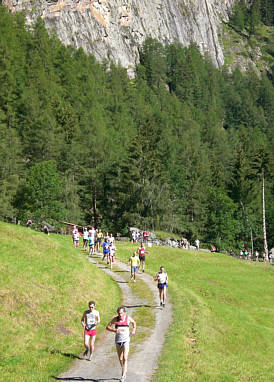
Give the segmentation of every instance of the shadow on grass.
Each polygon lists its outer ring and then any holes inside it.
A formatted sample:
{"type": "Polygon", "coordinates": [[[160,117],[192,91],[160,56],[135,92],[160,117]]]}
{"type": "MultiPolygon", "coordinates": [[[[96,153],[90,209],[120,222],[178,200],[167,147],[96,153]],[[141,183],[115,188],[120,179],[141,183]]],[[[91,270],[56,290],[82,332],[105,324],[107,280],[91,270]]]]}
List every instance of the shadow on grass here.
{"type": "Polygon", "coordinates": [[[154,308],[159,308],[163,309],[158,305],[154,305],[142,304],[137,304],[135,305],[123,305],[127,308],[137,308],[141,307],[154,308]]]}
{"type": "Polygon", "coordinates": [[[129,273],[129,271],[125,270],[115,270],[112,272],[119,273],[129,273]]]}
{"type": "Polygon", "coordinates": [[[76,359],[82,360],[86,358],[78,357],[80,356],[76,355],[71,353],[65,353],[60,350],[59,350],[54,349],[49,351],[50,353],[51,354],[59,354],[66,357],[76,359]]]}
{"type": "Polygon", "coordinates": [[[108,381],[110,382],[116,380],[120,381],[120,379],[118,378],[113,378],[109,379],[101,378],[97,379],[93,378],[73,377],[58,377],[52,376],[55,380],[64,381],[86,381],[99,382],[103,381],[107,382],[108,381]]]}
{"type": "Polygon", "coordinates": [[[115,281],[120,284],[125,283],[130,283],[130,281],[115,281]]]}

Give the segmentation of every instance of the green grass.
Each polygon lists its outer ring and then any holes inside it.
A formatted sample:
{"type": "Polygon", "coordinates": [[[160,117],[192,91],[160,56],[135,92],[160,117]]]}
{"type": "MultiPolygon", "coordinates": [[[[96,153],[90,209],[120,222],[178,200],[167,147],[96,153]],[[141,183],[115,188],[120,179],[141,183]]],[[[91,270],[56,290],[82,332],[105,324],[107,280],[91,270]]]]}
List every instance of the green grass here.
{"type": "Polygon", "coordinates": [[[179,239],[182,237],[179,235],[174,233],[162,231],[152,231],[156,236],[159,239],[164,241],[168,239],[169,238],[179,239]]]}
{"type": "MultiPolygon", "coordinates": [[[[154,378],[154,382],[180,381],[189,382],[215,382],[230,381],[253,382],[262,381],[269,382],[274,380],[272,356],[274,345],[273,315],[274,311],[273,286],[273,275],[274,267],[267,264],[246,262],[231,258],[222,254],[215,254],[204,252],[195,252],[155,246],[151,248],[147,260],[147,271],[153,275],[158,271],[161,264],[165,266],[169,276],[169,283],[168,292],[172,299],[174,310],[174,320],[168,332],[164,349],[159,366],[154,378]]],[[[118,243],[118,255],[126,261],[133,250],[138,245],[118,243]]]]}
{"type": "Polygon", "coordinates": [[[49,236],[18,226],[0,223],[0,302],[0,373],[2,380],[6,382],[22,381],[37,382],[52,381],[52,376],[56,376],[68,367],[74,356],[79,354],[83,349],[83,330],[81,326],[81,315],[87,308],[87,302],[93,298],[96,302],[96,307],[100,312],[102,324],[98,326],[99,334],[115,312],[121,301],[120,291],[116,283],[112,282],[110,278],[85,259],[80,250],[75,250],[72,246],[71,237],[56,235],[49,236]]]}

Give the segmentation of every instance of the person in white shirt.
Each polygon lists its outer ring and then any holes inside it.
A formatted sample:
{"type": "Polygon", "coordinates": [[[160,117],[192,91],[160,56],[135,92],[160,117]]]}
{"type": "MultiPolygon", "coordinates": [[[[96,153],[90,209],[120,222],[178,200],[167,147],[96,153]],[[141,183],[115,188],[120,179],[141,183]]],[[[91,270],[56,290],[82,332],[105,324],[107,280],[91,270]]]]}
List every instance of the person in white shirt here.
{"type": "Polygon", "coordinates": [[[159,291],[160,305],[161,306],[165,307],[166,294],[166,290],[168,285],[168,276],[163,266],[160,267],[160,272],[157,273],[154,279],[154,280],[158,282],[157,286],[159,291]]]}
{"type": "Polygon", "coordinates": [[[86,349],[82,355],[87,356],[90,349],[89,361],[90,360],[91,360],[93,355],[96,336],[97,334],[97,330],[96,326],[100,323],[100,316],[98,311],[94,309],[95,305],[95,301],[90,301],[88,305],[90,310],[86,310],[83,314],[81,321],[82,325],[84,329],[84,345],[86,349]]]}

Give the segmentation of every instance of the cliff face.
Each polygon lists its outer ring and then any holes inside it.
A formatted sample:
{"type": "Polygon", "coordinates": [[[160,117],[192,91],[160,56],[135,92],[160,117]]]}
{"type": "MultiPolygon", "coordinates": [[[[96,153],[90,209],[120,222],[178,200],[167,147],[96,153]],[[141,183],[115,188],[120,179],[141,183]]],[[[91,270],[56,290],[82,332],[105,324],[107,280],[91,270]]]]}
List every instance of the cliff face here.
{"type": "Polygon", "coordinates": [[[63,43],[83,48],[86,52],[91,53],[99,60],[107,58],[128,68],[129,73],[139,59],[138,47],[143,44],[144,40],[149,36],[164,43],[168,43],[177,40],[186,46],[193,42],[197,43],[202,53],[208,53],[217,67],[221,66],[224,62],[223,52],[218,39],[218,33],[221,27],[221,20],[227,20],[229,12],[235,0],[127,0],[34,0],[1,0],[14,12],[21,10],[26,12],[27,22],[32,23],[39,14],[49,29],[55,29],[58,36],[63,43]]]}

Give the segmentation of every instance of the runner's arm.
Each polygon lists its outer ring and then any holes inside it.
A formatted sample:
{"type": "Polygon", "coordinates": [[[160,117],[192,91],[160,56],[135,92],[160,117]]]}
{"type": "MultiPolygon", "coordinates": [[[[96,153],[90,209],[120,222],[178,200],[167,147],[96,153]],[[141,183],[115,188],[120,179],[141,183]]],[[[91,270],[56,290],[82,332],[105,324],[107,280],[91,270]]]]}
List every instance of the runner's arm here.
{"type": "Polygon", "coordinates": [[[84,312],[82,317],[81,320],[82,326],[85,327],[86,319],[86,313],[84,312]]]}
{"type": "Polygon", "coordinates": [[[96,315],[97,320],[95,324],[98,325],[100,322],[100,316],[99,311],[97,317],[96,315]]]}
{"type": "Polygon", "coordinates": [[[130,317],[128,317],[129,321],[132,325],[133,327],[131,332],[131,336],[135,335],[136,329],[136,321],[135,321],[130,317]]]}
{"type": "Polygon", "coordinates": [[[114,317],[108,324],[106,327],[106,330],[116,333],[118,330],[118,329],[112,327],[115,323],[116,317],[114,317]]]}

